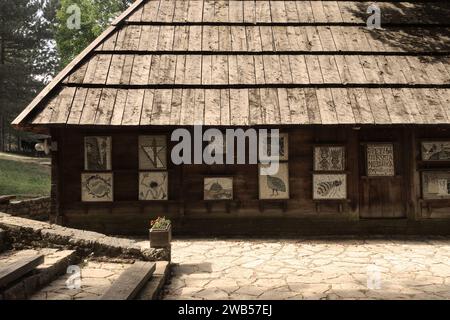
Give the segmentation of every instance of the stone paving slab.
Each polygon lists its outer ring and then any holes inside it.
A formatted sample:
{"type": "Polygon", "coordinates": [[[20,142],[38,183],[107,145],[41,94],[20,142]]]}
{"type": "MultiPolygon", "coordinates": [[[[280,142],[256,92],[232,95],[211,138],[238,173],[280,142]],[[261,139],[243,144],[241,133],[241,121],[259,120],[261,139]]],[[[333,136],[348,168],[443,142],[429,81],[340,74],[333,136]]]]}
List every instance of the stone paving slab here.
{"type": "Polygon", "coordinates": [[[164,299],[450,299],[450,238],[409,238],[407,239],[385,239],[349,240],[341,239],[293,241],[225,240],[174,241],[172,245],[172,278],[164,290],[164,299]]]}
{"type": "MultiPolygon", "coordinates": [[[[81,269],[80,288],[70,288],[67,283],[72,274],[67,274],[60,277],[31,297],[31,300],[96,300],[100,298],[125,269],[132,265],[129,263],[120,263],[93,261],[87,261],[78,265],[81,269]]],[[[74,284],[74,282],[69,282],[69,284],[74,284]]]]}

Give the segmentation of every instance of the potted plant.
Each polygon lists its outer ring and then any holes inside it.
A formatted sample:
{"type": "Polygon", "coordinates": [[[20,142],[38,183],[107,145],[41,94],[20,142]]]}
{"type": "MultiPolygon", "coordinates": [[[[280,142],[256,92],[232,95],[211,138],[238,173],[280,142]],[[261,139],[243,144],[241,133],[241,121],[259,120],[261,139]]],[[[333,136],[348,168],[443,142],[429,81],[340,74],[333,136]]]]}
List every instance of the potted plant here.
{"type": "Polygon", "coordinates": [[[163,217],[159,217],[156,219],[151,221],[151,226],[149,234],[150,234],[150,248],[162,248],[169,247],[171,242],[172,237],[171,222],[170,220],[163,217]]]}

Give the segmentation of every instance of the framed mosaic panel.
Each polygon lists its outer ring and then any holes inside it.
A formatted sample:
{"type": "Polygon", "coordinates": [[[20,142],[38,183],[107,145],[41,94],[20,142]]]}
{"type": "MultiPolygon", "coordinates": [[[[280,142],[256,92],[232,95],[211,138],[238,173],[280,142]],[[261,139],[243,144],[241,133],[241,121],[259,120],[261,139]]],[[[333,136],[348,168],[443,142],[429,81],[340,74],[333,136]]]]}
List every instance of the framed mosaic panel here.
{"type": "Polygon", "coordinates": [[[424,199],[450,199],[450,171],[423,171],[422,174],[422,194],[424,199]]]}
{"type": "Polygon", "coordinates": [[[205,177],[204,180],[204,200],[233,200],[233,177],[205,177]]]}
{"type": "Polygon", "coordinates": [[[83,173],[81,177],[81,186],[82,202],[113,202],[113,173],[83,173]]]}
{"type": "Polygon", "coordinates": [[[112,169],[111,160],[112,138],[104,136],[89,136],[84,138],[84,155],[85,163],[84,167],[86,171],[107,171],[112,169]]]}
{"type": "Polygon", "coordinates": [[[366,144],[366,156],[367,176],[372,177],[395,176],[394,153],[394,148],[393,144],[384,144],[381,143],[377,144],[366,144]]]}
{"type": "Polygon", "coordinates": [[[289,171],[287,163],[279,163],[279,167],[277,173],[273,175],[261,175],[261,169],[270,166],[267,164],[259,164],[259,199],[264,200],[285,199],[289,199],[289,171]]]}
{"type": "Polygon", "coordinates": [[[345,146],[336,146],[330,145],[328,146],[314,146],[314,171],[345,171],[345,146]]]}
{"type": "Polygon", "coordinates": [[[422,161],[450,161],[450,141],[422,141],[421,144],[421,157],[422,161]]]}
{"type": "Polygon", "coordinates": [[[347,198],[347,174],[313,174],[313,200],[342,200],[347,198]]]}
{"type": "Polygon", "coordinates": [[[144,201],[168,200],[168,172],[139,172],[139,200],[144,201]]]}
{"type": "Polygon", "coordinates": [[[139,170],[162,170],[167,169],[167,141],[166,136],[147,135],[145,136],[139,136],[138,146],[139,148],[139,170]]]}
{"type": "MultiPolygon", "coordinates": [[[[289,157],[289,137],[287,133],[280,133],[279,136],[279,161],[287,161],[289,157]]],[[[268,134],[267,141],[263,141],[262,145],[265,150],[265,154],[270,157],[271,155],[271,145],[272,138],[268,134]]],[[[266,160],[267,157],[262,156],[264,157],[260,157],[260,160],[266,160]]]]}

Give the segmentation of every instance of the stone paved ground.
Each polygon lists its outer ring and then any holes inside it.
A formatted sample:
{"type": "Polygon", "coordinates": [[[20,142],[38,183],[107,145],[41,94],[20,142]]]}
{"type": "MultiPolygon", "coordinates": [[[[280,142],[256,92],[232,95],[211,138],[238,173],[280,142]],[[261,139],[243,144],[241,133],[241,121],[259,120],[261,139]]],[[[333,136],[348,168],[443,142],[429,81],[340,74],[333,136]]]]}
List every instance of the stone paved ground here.
{"type": "Polygon", "coordinates": [[[381,240],[374,239],[364,240],[341,240],[267,241],[252,240],[208,241],[174,241],[172,249],[173,269],[173,278],[165,288],[164,299],[450,299],[450,239],[433,239],[381,240]]]}
{"type": "Polygon", "coordinates": [[[96,300],[104,293],[126,268],[130,267],[130,264],[89,261],[79,265],[81,269],[81,289],[69,289],[66,284],[66,282],[71,275],[65,275],[55,280],[31,297],[31,300],[96,300]]]}

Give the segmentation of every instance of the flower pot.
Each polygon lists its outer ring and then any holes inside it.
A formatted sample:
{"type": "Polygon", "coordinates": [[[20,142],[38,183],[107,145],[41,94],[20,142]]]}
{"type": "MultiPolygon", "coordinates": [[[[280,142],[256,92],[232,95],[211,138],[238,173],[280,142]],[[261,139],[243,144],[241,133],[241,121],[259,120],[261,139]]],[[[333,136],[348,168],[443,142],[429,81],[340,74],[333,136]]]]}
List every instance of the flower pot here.
{"type": "Polygon", "coordinates": [[[169,225],[166,230],[157,229],[153,229],[153,228],[149,230],[150,246],[152,248],[163,248],[170,247],[170,245],[172,238],[172,232],[171,225],[169,225]]]}

